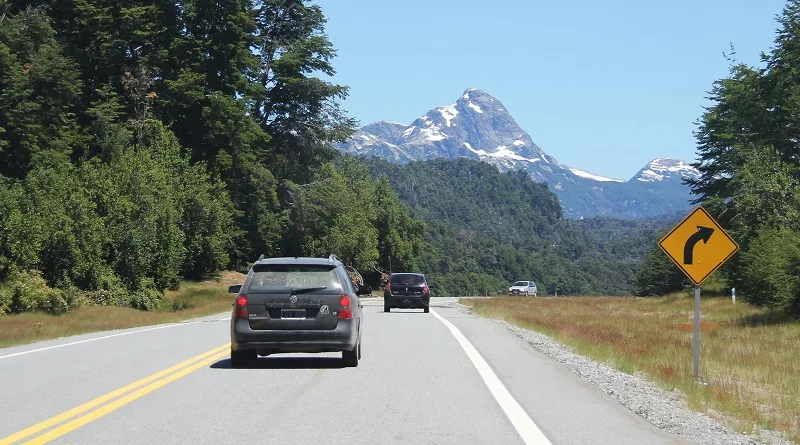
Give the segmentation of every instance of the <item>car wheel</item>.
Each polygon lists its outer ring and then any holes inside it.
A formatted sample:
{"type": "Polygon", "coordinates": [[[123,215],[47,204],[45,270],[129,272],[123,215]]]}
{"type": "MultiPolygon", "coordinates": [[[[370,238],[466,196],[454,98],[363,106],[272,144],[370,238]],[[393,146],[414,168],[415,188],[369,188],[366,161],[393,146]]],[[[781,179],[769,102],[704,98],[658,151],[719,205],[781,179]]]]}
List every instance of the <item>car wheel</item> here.
{"type": "Polygon", "coordinates": [[[359,342],[358,345],[358,359],[360,360],[362,358],[361,347],[361,342],[359,342]]]}
{"type": "Polygon", "coordinates": [[[523,294],[526,298],[528,296],[528,292],[527,291],[523,294]]]}
{"type": "Polygon", "coordinates": [[[360,342],[350,351],[342,351],[342,359],[346,367],[357,367],[359,360],[359,350],[360,342]]]}
{"type": "Polygon", "coordinates": [[[390,312],[390,307],[385,305],[384,308],[384,312],[388,312],[386,313],[390,312]]]}
{"type": "Polygon", "coordinates": [[[423,308],[424,313],[429,313],[430,309],[427,305],[426,307],[423,308]]]}
{"type": "Polygon", "coordinates": [[[256,350],[231,350],[231,364],[233,368],[241,368],[247,365],[249,361],[257,358],[256,350]]]}

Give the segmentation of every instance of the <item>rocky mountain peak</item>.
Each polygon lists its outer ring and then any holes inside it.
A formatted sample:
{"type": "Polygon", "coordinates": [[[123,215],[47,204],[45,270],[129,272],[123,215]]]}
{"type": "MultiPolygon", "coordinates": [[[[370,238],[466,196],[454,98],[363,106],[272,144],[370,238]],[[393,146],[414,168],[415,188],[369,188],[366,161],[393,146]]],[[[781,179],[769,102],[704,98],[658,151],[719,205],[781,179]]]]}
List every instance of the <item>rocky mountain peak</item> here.
{"type": "Polygon", "coordinates": [[[559,164],[556,159],[546,154],[516,122],[501,101],[481,89],[469,88],[451,104],[434,108],[408,124],[380,121],[361,128],[346,143],[336,146],[339,150],[357,155],[381,157],[392,162],[404,163],[439,158],[454,159],[464,157],[478,160],[494,165],[501,171],[524,170],[536,181],[546,182],[559,197],[567,215],[571,217],[602,215],[636,218],[664,214],[689,207],[690,191],[681,180],[686,177],[699,177],[699,172],[683,160],[663,158],[652,160],[629,181],[604,177],[585,170],[559,164]]]}

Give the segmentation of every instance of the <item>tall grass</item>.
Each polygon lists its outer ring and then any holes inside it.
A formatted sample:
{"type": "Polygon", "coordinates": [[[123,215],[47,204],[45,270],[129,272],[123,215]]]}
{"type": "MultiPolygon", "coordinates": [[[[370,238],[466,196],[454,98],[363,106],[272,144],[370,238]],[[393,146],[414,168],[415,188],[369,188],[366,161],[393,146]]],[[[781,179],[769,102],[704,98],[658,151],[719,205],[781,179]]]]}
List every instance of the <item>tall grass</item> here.
{"type": "Polygon", "coordinates": [[[794,442],[800,442],[800,322],[738,302],[735,306],[729,297],[704,298],[701,304],[701,378],[708,386],[696,384],[693,374],[693,295],[677,294],[659,298],[609,298],[583,297],[551,299],[507,297],[488,299],[461,300],[478,314],[508,321],[522,327],[542,332],[573,348],[576,352],[608,364],[626,373],[642,372],[668,390],[679,389],[687,396],[687,402],[695,409],[712,414],[716,411],[727,415],[734,428],[741,432],[752,432],[755,426],[785,432],[794,442]]]}
{"type": "Polygon", "coordinates": [[[0,316],[0,347],[6,347],[66,336],[108,330],[121,329],[173,322],[230,311],[233,298],[227,291],[229,284],[241,283],[242,275],[234,272],[225,272],[216,280],[197,282],[183,282],[178,291],[168,291],[156,311],[142,311],[129,308],[105,306],[85,306],[58,316],[41,313],[28,313],[0,316]]]}

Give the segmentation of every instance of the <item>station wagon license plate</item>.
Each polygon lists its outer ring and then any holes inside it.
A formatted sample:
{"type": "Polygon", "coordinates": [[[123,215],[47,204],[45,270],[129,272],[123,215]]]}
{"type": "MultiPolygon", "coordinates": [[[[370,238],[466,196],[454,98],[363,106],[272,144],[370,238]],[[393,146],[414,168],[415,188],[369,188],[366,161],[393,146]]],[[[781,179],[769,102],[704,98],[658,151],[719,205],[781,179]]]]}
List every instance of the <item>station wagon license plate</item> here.
{"type": "Polygon", "coordinates": [[[302,319],[306,319],[306,309],[281,309],[281,319],[295,319],[293,320],[302,319]]]}

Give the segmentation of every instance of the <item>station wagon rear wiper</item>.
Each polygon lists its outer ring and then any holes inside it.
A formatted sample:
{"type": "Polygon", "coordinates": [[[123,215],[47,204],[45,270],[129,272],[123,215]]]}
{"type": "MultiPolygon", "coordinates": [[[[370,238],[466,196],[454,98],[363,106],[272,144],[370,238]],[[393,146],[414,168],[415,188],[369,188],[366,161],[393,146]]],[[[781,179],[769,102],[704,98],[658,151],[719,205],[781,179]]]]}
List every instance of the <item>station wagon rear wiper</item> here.
{"type": "Polygon", "coordinates": [[[316,291],[323,290],[327,289],[327,286],[317,286],[319,287],[298,288],[297,289],[293,288],[291,289],[291,293],[294,294],[298,294],[316,291]]]}

